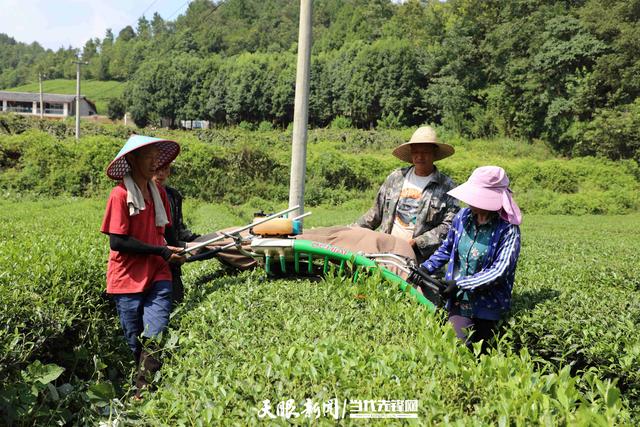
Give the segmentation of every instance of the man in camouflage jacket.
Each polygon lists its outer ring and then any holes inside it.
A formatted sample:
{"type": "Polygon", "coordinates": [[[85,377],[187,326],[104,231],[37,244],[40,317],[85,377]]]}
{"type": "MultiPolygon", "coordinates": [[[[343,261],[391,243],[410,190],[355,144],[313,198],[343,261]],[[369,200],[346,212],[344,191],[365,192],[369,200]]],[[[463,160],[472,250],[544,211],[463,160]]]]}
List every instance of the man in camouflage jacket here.
{"type": "Polygon", "coordinates": [[[427,126],[419,128],[408,142],[397,147],[392,153],[397,157],[414,165],[394,170],[386,179],[379,190],[373,207],[357,221],[357,225],[374,230],[378,228],[380,232],[397,235],[393,230],[397,226],[399,202],[403,204],[401,194],[406,188],[406,182],[412,174],[419,175],[421,194],[414,196],[412,219],[414,226],[409,242],[413,247],[419,262],[424,261],[437,249],[446,236],[458,208],[456,200],[445,193],[455,187],[455,183],[447,176],[439,172],[432,162],[453,155],[454,149],[450,145],[438,143],[434,129],[427,126]]]}

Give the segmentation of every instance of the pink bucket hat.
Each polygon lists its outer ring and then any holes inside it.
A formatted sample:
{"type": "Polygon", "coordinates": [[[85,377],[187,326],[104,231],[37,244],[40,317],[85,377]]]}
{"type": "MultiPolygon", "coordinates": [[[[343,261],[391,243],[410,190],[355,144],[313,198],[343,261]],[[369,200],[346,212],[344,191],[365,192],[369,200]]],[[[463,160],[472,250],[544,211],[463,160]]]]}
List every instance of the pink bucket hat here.
{"type": "Polygon", "coordinates": [[[509,187],[509,180],[503,168],[495,166],[486,166],[475,169],[467,181],[446,193],[452,196],[471,206],[489,211],[498,211],[503,219],[514,225],[519,225],[522,220],[521,211],[512,196],[512,192],[509,187]]]}

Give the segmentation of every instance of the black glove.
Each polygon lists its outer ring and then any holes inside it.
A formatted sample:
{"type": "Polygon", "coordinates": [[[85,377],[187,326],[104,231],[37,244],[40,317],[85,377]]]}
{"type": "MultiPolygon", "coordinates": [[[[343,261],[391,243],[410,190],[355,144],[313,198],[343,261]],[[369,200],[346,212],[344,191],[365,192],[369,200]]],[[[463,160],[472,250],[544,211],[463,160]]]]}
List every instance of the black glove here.
{"type": "Polygon", "coordinates": [[[409,282],[416,285],[420,285],[424,279],[424,278],[429,276],[429,273],[427,269],[421,265],[420,264],[417,268],[415,267],[411,268],[411,272],[408,277],[407,280],[409,282]]]}
{"type": "Polygon", "coordinates": [[[223,251],[221,246],[216,248],[207,250],[202,250],[196,254],[191,256],[186,259],[186,262],[190,262],[201,261],[211,259],[215,257],[221,252],[223,251]]]}
{"type": "Polygon", "coordinates": [[[445,287],[444,283],[432,276],[426,268],[421,265],[420,266],[411,268],[411,272],[407,279],[408,282],[412,284],[421,288],[429,288],[433,291],[435,286],[439,293],[445,287]]]}
{"type": "Polygon", "coordinates": [[[441,291],[440,293],[443,298],[447,299],[453,296],[458,289],[456,280],[444,280],[442,282],[444,286],[441,291]]]}

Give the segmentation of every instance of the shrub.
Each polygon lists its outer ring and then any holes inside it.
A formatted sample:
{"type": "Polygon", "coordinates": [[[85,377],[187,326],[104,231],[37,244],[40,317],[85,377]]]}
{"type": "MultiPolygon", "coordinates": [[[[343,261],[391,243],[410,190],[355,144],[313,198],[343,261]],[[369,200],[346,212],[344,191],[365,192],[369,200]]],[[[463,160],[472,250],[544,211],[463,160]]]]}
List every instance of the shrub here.
{"type": "Polygon", "coordinates": [[[368,188],[371,184],[367,179],[356,174],[353,168],[348,160],[336,153],[323,153],[311,166],[314,175],[318,174],[324,179],[323,188],[334,189],[340,187],[362,190],[368,188]]]}
{"type": "Polygon", "coordinates": [[[238,125],[238,129],[239,128],[243,130],[250,131],[255,130],[255,124],[247,121],[242,120],[238,125]]]}
{"type": "Polygon", "coordinates": [[[398,129],[403,126],[404,122],[403,111],[395,115],[392,111],[377,121],[377,128],[382,129],[398,129]]]}
{"type": "Polygon", "coordinates": [[[261,121],[258,126],[257,130],[260,132],[264,132],[273,130],[273,125],[271,122],[267,121],[261,121]]]}
{"type": "Polygon", "coordinates": [[[115,97],[109,99],[107,106],[107,116],[112,120],[118,120],[123,118],[126,112],[126,107],[125,103],[123,99],[119,97],[115,97]]]}
{"type": "MultiPolygon", "coordinates": [[[[456,155],[437,163],[439,169],[459,183],[463,183],[477,166],[493,164],[504,167],[511,179],[511,186],[525,213],[626,213],[638,208],[640,168],[634,161],[612,161],[601,158],[554,159],[544,150],[544,146],[510,141],[468,141],[445,134],[446,140],[456,146],[456,155]]],[[[291,142],[289,133],[272,131],[256,132],[237,128],[230,129],[209,129],[196,132],[156,130],[145,130],[148,135],[174,139],[180,142],[182,150],[175,162],[175,171],[171,182],[188,197],[209,201],[225,200],[240,204],[243,197],[267,194],[276,201],[288,200],[289,167],[291,142]]],[[[78,143],[72,137],[52,136],[49,132],[66,134],[69,128],[63,122],[60,128],[50,128],[47,132],[32,130],[0,138],[0,188],[13,193],[86,196],[107,192],[113,184],[104,174],[105,168],[119,150],[128,134],[128,129],[119,125],[87,127],[87,135],[78,143]]],[[[332,200],[336,203],[356,197],[363,197],[364,192],[376,191],[391,171],[404,164],[389,154],[391,149],[409,138],[412,129],[400,131],[373,131],[320,129],[309,131],[307,198],[314,204],[332,200]]],[[[12,129],[21,129],[22,121],[10,122],[12,129]]]]}
{"type": "Polygon", "coordinates": [[[353,127],[353,125],[351,119],[344,116],[337,116],[331,121],[330,126],[331,129],[348,129],[353,127]]]}
{"type": "Polygon", "coordinates": [[[574,125],[569,132],[569,138],[576,140],[574,154],[579,156],[594,155],[605,157],[613,160],[633,158],[640,163],[640,97],[634,103],[610,109],[598,110],[591,121],[574,125]]]}

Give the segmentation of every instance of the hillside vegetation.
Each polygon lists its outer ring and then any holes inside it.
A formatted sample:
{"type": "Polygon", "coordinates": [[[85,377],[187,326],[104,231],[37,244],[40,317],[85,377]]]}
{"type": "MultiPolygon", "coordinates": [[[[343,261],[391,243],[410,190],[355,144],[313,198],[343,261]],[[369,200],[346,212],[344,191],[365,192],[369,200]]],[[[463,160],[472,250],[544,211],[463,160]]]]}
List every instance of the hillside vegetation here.
{"type": "MultiPolygon", "coordinates": [[[[640,0],[509,0],[493,2],[482,0],[418,1],[394,2],[390,0],[320,0],[314,2],[310,111],[310,124],[323,127],[337,120],[362,128],[394,128],[432,122],[470,137],[505,137],[547,140],[558,152],[575,155],[603,155],[612,159],[640,157],[639,52],[636,48],[640,21],[640,0]]],[[[89,39],[82,48],[83,58],[90,64],[83,70],[87,79],[127,81],[124,97],[113,102],[125,106],[139,126],[158,125],[162,117],[176,128],[181,119],[206,119],[217,125],[248,123],[286,127],[292,120],[299,2],[284,0],[194,0],[176,20],[164,21],[160,15],[141,17],[135,27],[127,26],[116,35],[109,29],[103,38],[89,39]]],[[[13,87],[34,80],[39,70],[54,78],[73,78],[78,47],[45,52],[38,44],[26,46],[3,34],[0,38],[0,87],[13,87]]]]}
{"type": "MultiPolygon", "coordinates": [[[[640,207],[639,183],[640,169],[633,160],[615,161],[592,157],[567,159],[556,158],[551,149],[539,142],[529,143],[506,139],[490,140],[470,140],[443,132],[441,139],[454,145],[457,151],[455,155],[438,163],[438,167],[458,182],[464,182],[474,168],[482,165],[497,164],[507,169],[518,201],[525,213],[580,214],[619,214],[633,212],[640,207]]],[[[88,196],[105,194],[112,184],[103,172],[131,131],[125,127],[86,124],[80,144],[72,138],[74,126],[63,123],[6,116],[0,119],[0,131],[9,129],[13,134],[0,137],[0,187],[11,195],[59,195],[88,196]]],[[[176,139],[183,148],[175,163],[174,183],[187,197],[210,201],[225,201],[237,206],[252,198],[262,199],[267,203],[286,201],[288,197],[291,134],[287,131],[252,131],[239,128],[188,131],[146,130],[146,134],[176,139]]],[[[309,132],[306,201],[309,206],[324,204],[339,205],[360,200],[370,203],[383,180],[395,168],[404,164],[390,154],[392,149],[410,137],[413,129],[368,131],[348,129],[316,129],[309,132]]]]}

